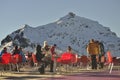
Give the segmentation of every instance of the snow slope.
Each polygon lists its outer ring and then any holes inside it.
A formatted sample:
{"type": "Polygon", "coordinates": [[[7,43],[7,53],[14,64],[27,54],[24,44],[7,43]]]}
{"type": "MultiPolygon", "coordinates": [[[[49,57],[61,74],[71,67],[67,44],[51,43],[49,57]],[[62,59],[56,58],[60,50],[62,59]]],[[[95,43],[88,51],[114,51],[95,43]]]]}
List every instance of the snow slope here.
{"type": "Polygon", "coordinates": [[[50,45],[57,44],[57,45],[62,51],[66,51],[67,46],[72,46],[73,50],[80,54],[87,54],[86,51],[86,46],[91,38],[97,40],[102,41],[105,46],[105,50],[111,50],[112,54],[112,55],[116,56],[120,56],[120,38],[116,36],[117,35],[113,32],[107,27],[105,27],[97,22],[83,17],[78,16],[75,14],[71,12],[66,15],[67,16],[62,17],[58,20],[55,22],[48,24],[40,26],[34,28],[29,26],[30,25],[23,25],[21,29],[19,29],[8,35],[7,36],[6,38],[1,41],[2,45],[0,46],[5,46],[7,43],[12,41],[14,44],[10,45],[12,46],[17,44],[18,45],[22,46],[28,50],[30,49],[34,49],[36,44],[44,45],[43,44],[44,41],[48,41],[49,46],[50,45]],[[28,47],[29,45],[29,49],[28,47]]]}

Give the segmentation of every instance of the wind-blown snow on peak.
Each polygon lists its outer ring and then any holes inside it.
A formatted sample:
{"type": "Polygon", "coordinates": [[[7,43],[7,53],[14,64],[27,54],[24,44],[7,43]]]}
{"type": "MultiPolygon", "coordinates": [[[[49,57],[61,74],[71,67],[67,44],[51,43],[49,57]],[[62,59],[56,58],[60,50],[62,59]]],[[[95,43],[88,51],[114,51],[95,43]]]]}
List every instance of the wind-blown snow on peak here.
{"type": "Polygon", "coordinates": [[[62,17],[57,21],[46,25],[35,27],[37,28],[30,27],[29,25],[25,25],[20,29],[17,30],[10,34],[4,39],[1,41],[2,45],[6,45],[4,44],[7,43],[11,41],[13,42],[13,45],[19,45],[25,47],[23,48],[32,47],[33,49],[35,48],[35,44],[39,44],[38,43],[42,46],[44,41],[48,41],[49,46],[50,45],[57,44],[57,45],[61,50],[66,51],[67,47],[67,46],[71,46],[76,53],[83,54],[87,54],[86,51],[86,46],[91,38],[97,40],[102,41],[105,46],[105,49],[107,52],[108,48],[112,52],[114,56],[120,56],[119,54],[120,52],[120,38],[117,37],[115,33],[111,31],[108,27],[105,27],[100,24],[96,21],[91,20],[83,17],[78,16],[75,14],[71,12],[66,15],[67,16],[62,17]]]}

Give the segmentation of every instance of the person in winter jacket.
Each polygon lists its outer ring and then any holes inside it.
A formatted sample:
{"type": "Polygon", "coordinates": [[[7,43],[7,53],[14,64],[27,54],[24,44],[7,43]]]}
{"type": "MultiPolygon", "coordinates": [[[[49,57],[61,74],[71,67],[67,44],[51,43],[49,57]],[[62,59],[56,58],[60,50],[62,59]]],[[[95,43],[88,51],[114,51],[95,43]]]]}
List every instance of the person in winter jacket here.
{"type": "MultiPolygon", "coordinates": [[[[51,46],[50,50],[52,54],[52,57],[53,59],[56,54],[55,50],[57,45],[55,44],[52,46],[51,46]]],[[[53,72],[54,60],[52,60],[50,66],[50,72],[53,72]]]]}
{"type": "Polygon", "coordinates": [[[100,48],[100,52],[98,56],[99,56],[99,66],[100,70],[102,67],[103,69],[104,63],[105,58],[104,60],[105,57],[104,56],[105,52],[103,43],[101,42],[99,42],[100,48]]]}
{"type": "Polygon", "coordinates": [[[91,55],[98,55],[100,50],[100,46],[98,42],[99,41],[94,41],[94,39],[91,39],[88,45],[87,46],[87,53],[89,53],[91,55]]]}
{"type": "MultiPolygon", "coordinates": [[[[48,41],[44,41],[44,44],[42,48],[42,52],[44,55],[44,57],[42,59],[42,65],[41,63],[42,70],[41,69],[41,68],[38,69],[41,71],[49,65],[50,64],[51,64],[52,59],[52,55],[50,49],[50,47],[47,42],[48,41]],[[44,64],[44,68],[43,66],[44,64]]],[[[50,69],[50,71],[51,71],[51,70],[50,69]]]]}
{"type": "Polygon", "coordinates": [[[67,52],[72,53],[73,53],[71,46],[68,46],[67,48],[67,52]]]}
{"type": "Polygon", "coordinates": [[[44,59],[50,59],[51,61],[52,55],[50,51],[50,47],[47,42],[48,41],[44,41],[44,44],[42,48],[42,52],[44,55],[44,59]]]}
{"type": "Polygon", "coordinates": [[[20,46],[19,50],[19,54],[20,54],[22,58],[22,62],[25,63],[27,61],[25,57],[25,55],[22,48],[20,46]]]}
{"type": "Polygon", "coordinates": [[[51,46],[50,50],[52,54],[52,55],[56,54],[55,50],[57,45],[55,44],[52,46],[51,46]]]}
{"type": "Polygon", "coordinates": [[[5,46],[1,52],[0,57],[0,61],[1,63],[1,58],[4,53],[7,53],[7,48],[5,46]]]}
{"type": "Polygon", "coordinates": [[[100,53],[101,55],[106,53],[105,52],[105,51],[103,42],[99,42],[100,48],[100,53]]]}
{"type": "Polygon", "coordinates": [[[7,48],[5,46],[1,52],[0,56],[2,56],[2,54],[7,52],[7,48]]]}
{"type": "Polygon", "coordinates": [[[44,54],[50,50],[50,46],[48,45],[47,41],[44,41],[43,48],[42,46],[42,51],[44,54]]]}
{"type": "Polygon", "coordinates": [[[19,51],[18,46],[15,46],[15,48],[12,53],[14,53],[11,55],[19,54],[20,53],[20,49],[19,51]]]}
{"type": "Polygon", "coordinates": [[[41,62],[41,60],[44,56],[42,53],[41,49],[41,45],[37,45],[36,50],[36,58],[38,62],[41,62]]]}
{"type": "Polygon", "coordinates": [[[100,47],[98,41],[94,41],[94,39],[91,39],[88,45],[87,46],[87,54],[88,52],[91,56],[92,68],[93,69],[97,69],[97,64],[96,55],[98,55],[100,50],[100,47]]]}

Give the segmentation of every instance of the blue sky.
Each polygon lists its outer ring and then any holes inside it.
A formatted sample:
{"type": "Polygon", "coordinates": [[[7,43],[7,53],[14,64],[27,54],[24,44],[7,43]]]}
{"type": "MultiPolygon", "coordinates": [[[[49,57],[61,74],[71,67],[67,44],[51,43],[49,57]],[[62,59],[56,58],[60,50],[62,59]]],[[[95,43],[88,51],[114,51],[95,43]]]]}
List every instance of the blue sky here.
{"type": "Polygon", "coordinates": [[[120,27],[120,0],[0,0],[0,37],[0,41],[4,38],[9,34],[14,31],[20,28],[21,28],[22,25],[27,24],[33,27],[37,27],[38,26],[47,24],[55,21],[59,19],[59,18],[64,16],[70,12],[72,12],[79,16],[88,18],[92,20],[98,21],[101,24],[106,27],[110,27],[111,31],[115,32],[120,38],[120,31],[119,33],[120,27]]]}

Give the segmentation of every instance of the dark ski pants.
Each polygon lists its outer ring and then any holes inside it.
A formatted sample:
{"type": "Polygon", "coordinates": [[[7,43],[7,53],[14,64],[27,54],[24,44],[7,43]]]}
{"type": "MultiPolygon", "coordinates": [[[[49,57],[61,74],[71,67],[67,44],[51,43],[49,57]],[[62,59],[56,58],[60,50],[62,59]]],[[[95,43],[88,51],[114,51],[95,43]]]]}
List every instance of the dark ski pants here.
{"type": "Polygon", "coordinates": [[[96,55],[91,55],[92,65],[92,69],[97,69],[97,64],[96,55]]]}

